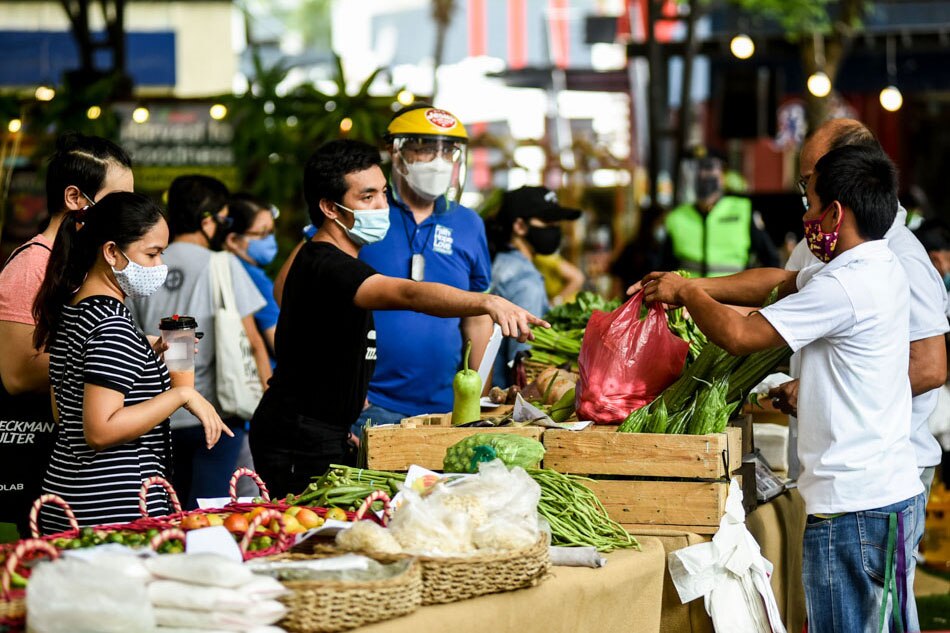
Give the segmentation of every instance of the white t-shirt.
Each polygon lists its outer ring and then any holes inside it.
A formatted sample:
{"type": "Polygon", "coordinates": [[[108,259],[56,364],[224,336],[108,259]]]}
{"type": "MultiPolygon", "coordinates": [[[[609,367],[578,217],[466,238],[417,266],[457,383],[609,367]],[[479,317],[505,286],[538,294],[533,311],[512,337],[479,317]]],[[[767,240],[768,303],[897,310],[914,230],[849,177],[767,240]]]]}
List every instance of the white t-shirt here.
{"type": "Polygon", "coordinates": [[[801,380],[798,404],[799,439],[798,454],[802,469],[798,484],[809,514],[848,512],[872,509],[904,500],[923,492],[910,439],[911,395],[908,377],[909,335],[905,328],[895,328],[894,323],[906,323],[909,317],[909,294],[906,273],[883,239],[864,243],[841,254],[821,268],[811,268],[799,275],[799,291],[760,311],[793,350],[801,352],[801,380]]]}
{"type": "MultiPolygon", "coordinates": [[[[900,206],[894,221],[884,238],[888,248],[896,254],[907,276],[910,292],[910,306],[909,329],[911,342],[940,335],[950,330],[947,316],[950,312],[948,297],[943,281],[920,242],[906,226],[907,211],[900,206]]],[[[911,440],[914,445],[918,468],[935,466],[941,462],[941,446],[930,431],[928,421],[937,404],[938,388],[912,398],[912,423],[911,440]]],[[[786,270],[804,270],[815,265],[823,265],[808,249],[806,242],[802,240],[793,251],[786,265],[786,270]]],[[[794,355],[790,362],[791,376],[798,378],[798,361],[794,355]]]]}

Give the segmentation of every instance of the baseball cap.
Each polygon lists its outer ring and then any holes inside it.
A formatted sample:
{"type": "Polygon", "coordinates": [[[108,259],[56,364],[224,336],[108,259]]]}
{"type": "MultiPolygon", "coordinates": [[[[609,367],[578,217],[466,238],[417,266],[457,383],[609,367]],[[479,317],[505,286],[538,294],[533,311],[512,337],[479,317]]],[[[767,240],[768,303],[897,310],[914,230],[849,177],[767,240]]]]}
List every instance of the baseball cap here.
{"type": "Polygon", "coordinates": [[[562,207],[559,203],[556,192],[541,186],[527,186],[514,190],[505,192],[502,201],[497,217],[498,220],[505,223],[512,222],[518,218],[530,218],[535,217],[547,222],[578,219],[581,215],[581,210],[562,207]]]}

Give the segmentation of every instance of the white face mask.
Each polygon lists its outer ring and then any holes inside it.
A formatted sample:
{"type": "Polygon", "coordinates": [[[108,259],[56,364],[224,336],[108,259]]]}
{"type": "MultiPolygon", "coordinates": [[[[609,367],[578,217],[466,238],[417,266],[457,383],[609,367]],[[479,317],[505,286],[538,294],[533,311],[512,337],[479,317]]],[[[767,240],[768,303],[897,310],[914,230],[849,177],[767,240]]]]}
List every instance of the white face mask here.
{"type": "Polygon", "coordinates": [[[346,233],[349,238],[356,244],[360,246],[374,243],[383,239],[387,233],[390,225],[389,212],[389,207],[362,210],[354,210],[338,203],[333,203],[354,215],[354,224],[353,228],[348,228],[335,217],[334,220],[346,233]]]}
{"type": "Polygon", "coordinates": [[[148,267],[138,264],[130,259],[125,253],[120,251],[128,262],[125,268],[121,270],[112,267],[113,273],[119,286],[127,297],[148,297],[161,287],[164,283],[168,272],[168,267],[164,264],[148,267]]]}
{"type": "Polygon", "coordinates": [[[440,157],[435,157],[432,161],[424,162],[406,163],[407,173],[405,177],[408,184],[418,195],[427,199],[433,200],[445,194],[449,188],[454,171],[454,162],[446,160],[440,157]]]}

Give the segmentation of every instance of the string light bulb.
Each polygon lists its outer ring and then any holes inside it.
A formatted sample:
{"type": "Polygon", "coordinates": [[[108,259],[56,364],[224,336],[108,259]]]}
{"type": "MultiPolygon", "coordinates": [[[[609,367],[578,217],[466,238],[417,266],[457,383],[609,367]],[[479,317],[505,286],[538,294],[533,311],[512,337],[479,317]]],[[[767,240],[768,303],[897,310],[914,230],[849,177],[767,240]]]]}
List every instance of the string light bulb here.
{"type": "Polygon", "coordinates": [[[896,112],[902,107],[903,99],[901,92],[896,86],[891,85],[884,88],[880,93],[879,99],[881,104],[884,109],[890,112],[896,112]]]}
{"type": "Polygon", "coordinates": [[[213,120],[223,120],[227,116],[228,112],[228,108],[224,104],[216,103],[209,108],[209,114],[213,120]]]}
{"type": "Polygon", "coordinates": [[[137,123],[142,124],[148,121],[150,116],[149,109],[143,106],[141,106],[134,109],[132,113],[132,117],[133,121],[137,123]]]}
{"type": "Polygon", "coordinates": [[[396,98],[399,103],[403,106],[408,106],[412,104],[415,100],[415,96],[410,90],[404,89],[398,93],[396,98]]]}
{"type": "Polygon", "coordinates": [[[345,134],[351,130],[353,126],[353,122],[351,118],[346,117],[341,120],[339,127],[341,132],[345,134]]]}
{"type": "Polygon", "coordinates": [[[821,98],[828,96],[831,91],[831,81],[827,74],[822,71],[817,71],[807,78],[807,87],[810,93],[816,97],[821,98]]]}
{"type": "Polygon", "coordinates": [[[86,115],[88,119],[93,120],[97,120],[101,116],[102,112],[101,107],[97,105],[93,105],[87,109],[86,115]]]}
{"type": "Polygon", "coordinates": [[[747,34],[738,34],[730,41],[730,50],[735,57],[743,60],[748,59],[755,53],[755,45],[752,39],[747,34]]]}
{"type": "Polygon", "coordinates": [[[18,133],[22,128],[22,121],[18,118],[14,118],[9,121],[8,126],[8,131],[14,134],[18,133]]]}
{"type": "Polygon", "coordinates": [[[54,99],[56,93],[54,89],[44,85],[40,85],[42,86],[37,87],[34,94],[37,100],[46,102],[50,101],[54,99]]]}

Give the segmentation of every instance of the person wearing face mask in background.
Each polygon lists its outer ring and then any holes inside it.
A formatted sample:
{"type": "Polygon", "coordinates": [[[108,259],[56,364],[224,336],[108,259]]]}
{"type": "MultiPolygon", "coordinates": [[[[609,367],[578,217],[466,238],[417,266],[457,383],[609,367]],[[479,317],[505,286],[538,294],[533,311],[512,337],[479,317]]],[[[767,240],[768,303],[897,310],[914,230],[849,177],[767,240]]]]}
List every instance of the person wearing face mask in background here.
{"type": "MultiPolygon", "coordinates": [[[[21,537],[28,535],[28,510],[38,495],[56,432],[52,420],[49,392],[49,355],[34,347],[35,318],[33,314],[33,303],[45,276],[50,255],[59,227],[68,215],[80,212],[113,191],[131,191],[133,187],[131,159],[122,148],[102,138],[67,131],[56,140],[56,150],[47,163],[45,184],[49,220],[45,229],[13,252],[0,271],[0,385],[0,420],[7,421],[11,430],[20,424],[25,431],[4,433],[0,442],[0,482],[4,483],[0,497],[0,522],[16,524],[21,537]]],[[[5,530],[3,538],[16,538],[11,530],[5,530]]]]}
{"type": "MultiPolygon", "coordinates": [[[[505,193],[497,214],[485,223],[490,251],[493,255],[492,272],[493,285],[492,292],[535,314],[543,316],[549,308],[544,279],[531,260],[537,255],[549,255],[557,251],[562,241],[561,221],[576,220],[582,215],[580,210],[561,207],[555,192],[543,187],[523,187],[505,193]]],[[[495,361],[493,376],[493,385],[505,388],[511,384],[511,364],[518,352],[529,348],[525,343],[509,339],[503,342],[495,361]]]]}
{"type": "MultiPolygon", "coordinates": [[[[60,428],[43,483],[43,492],[59,495],[69,503],[81,527],[132,521],[140,517],[139,492],[143,479],[168,476],[172,449],[168,416],[183,407],[199,421],[203,444],[209,448],[230,432],[211,404],[192,387],[171,387],[168,369],[147,340],[136,328],[124,299],[148,297],[161,287],[169,271],[161,256],[168,243],[168,228],[163,211],[146,197],[132,193],[118,192],[106,196],[87,209],[67,215],[59,227],[44,280],[35,300],[35,346],[49,352],[53,405],[60,428]]],[[[146,498],[149,515],[167,515],[171,510],[166,491],[153,486],[146,498]]],[[[42,531],[53,534],[70,528],[62,512],[42,510],[42,531]]]]}
{"type": "MultiPolygon", "coordinates": [[[[187,411],[177,410],[171,418],[175,465],[172,482],[188,508],[196,508],[198,498],[224,497],[228,495],[230,477],[235,468],[245,433],[246,420],[220,408],[216,385],[215,298],[212,291],[211,264],[212,251],[223,245],[231,220],[228,216],[229,193],[225,185],[216,179],[200,175],[179,176],[171,183],[168,193],[169,226],[172,240],[163,257],[169,269],[164,285],[148,298],[132,298],[127,302],[137,325],[145,334],[158,335],[160,320],[175,314],[193,316],[204,335],[195,358],[195,388],[218,410],[235,437],[225,437],[212,448],[206,446],[199,420],[187,411]]],[[[271,369],[266,347],[254,321],[254,316],[266,303],[236,256],[227,254],[236,307],[247,335],[262,384],[265,388],[271,369]]]]}
{"type": "Polygon", "coordinates": [[[261,335],[266,343],[272,366],[274,362],[274,337],[279,314],[279,307],[274,298],[274,283],[264,270],[276,258],[278,246],[275,234],[275,221],[279,214],[278,210],[261,199],[247,193],[238,193],[230,198],[228,206],[228,216],[233,222],[224,241],[225,248],[238,257],[246,271],[265,300],[266,305],[254,314],[254,320],[261,335]]]}
{"type": "Polygon", "coordinates": [[[693,151],[696,161],[695,202],[683,204],[670,211],[665,220],[666,238],[661,251],[660,270],[683,270],[695,276],[705,277],[732,274],[753,266],[774,267],[779,265],[778,254],[747,197],[724,195],[723,174],[724,159],[721,154],[708,152],[702,147],[693,151]]]}
{"type": "Polygon", "coordinates": [[[446,319],[486,315],[490,321],[501,325],[503,333],[524,340],[531,336],[529,325],[548,326],[544,322],[500,297],[483,293],[465,292],[446,285],[383,275],[357,257],[362,249],[381,240],[392,230],[384,176],[379,151],[366,143],[339,139],[321,146],[308,160],[304,173],[304,193],[316,234],[301,246],[286,277],[276,337],[277,364],[271,383],[251,421],[250,445],[257,471],[267,483],[272,495],[280,496],[305,490],[311,477],[323,473],[331,463],[346,463],[351,424],[363,407],[376,361],[379,341],[374,320],[387,311],[411,310],[446,319]]]}

